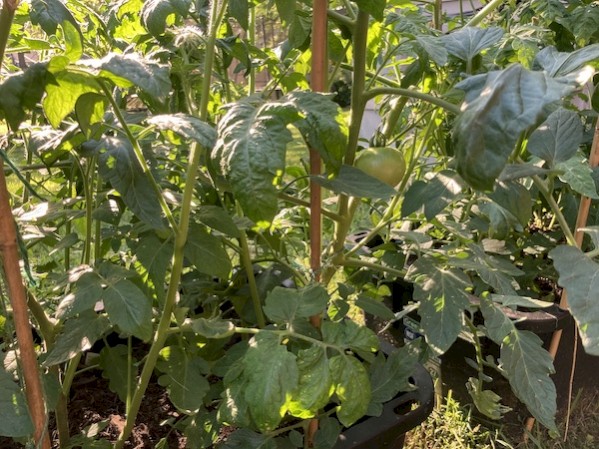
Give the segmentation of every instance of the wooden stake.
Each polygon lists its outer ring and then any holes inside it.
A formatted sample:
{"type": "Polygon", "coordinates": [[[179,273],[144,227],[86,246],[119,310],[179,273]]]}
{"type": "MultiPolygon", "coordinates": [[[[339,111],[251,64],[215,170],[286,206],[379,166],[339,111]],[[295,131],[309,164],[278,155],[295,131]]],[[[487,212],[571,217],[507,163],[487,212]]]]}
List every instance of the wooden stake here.
{"type": "Polygon", "coordinates": [[[27,298],[20,269],[20,259],[18,250],[16,229],[9,201],[9,195],[7,190],[3,167],[3,162],[0,157],[0,254],[13,313],[13,317],[25,385],[25,389],[30,413],[34,426],[34,437],[36,446],[45,449],[51,449],[50,441],[47,429],[47,418],[43,391],[39,374],[38,366],[28,314],[27,298]]]}
{"type": "MultiPolygon", "coordinates": [[[[312,46],[311,85],[313,91],[322,92],[326,90],[327,80],[327,10],[328,4],[327,0],[313,0],[312,46]]],[[[310,187],[310,264],[316,280],[320,280],[321,260],[321,251],[322,243],[321,239],[322,225],[321,198],[322,194],[320,185],[311,180],[310,187]]],[[[321,157],[316,150],[310,148],[310,175],[315,176],[321,174],[321,157]]],[[[314,315],[310,320],[315,327],[320,327],[321,315],[314,315]]]]}
{"type": "MultiPolygon", "coordinates": [[[[587,223],[591,204],[591,198],[582,195],[574,232],[575,241],[578,248],[581,248],[584,237],[584,232],[580,229],[585,227],[587,223]]],[[[595,128],[594,137],[590,154],[589,163],[592,168],[599,166],[599,121],[597,121],[595,128]]],[[[569,421],[572,395],[573,381],[575,371],[578,339],[576,338],[574,343],[572,364],[569,383],[567,414],[567,421],[569,421]]],[[[549,348],[549,352],[552,358],[555,359],[560,345],[562,334],[562,329],[558,329],[554,333],[551,340],[549,348]]],[[[528,434],[532,431],[535,421],[535,417],[529,417],[526,422],[525,426],[526,430],[524,437],[525,442],[528,438],[528,434]]],[[[564,288],[560,302],[560,308],[567,310],[568,306],[567,292],[564,288]]],[[[567,428],[564,437],[565,439],[567,435],[567,428]]]]}

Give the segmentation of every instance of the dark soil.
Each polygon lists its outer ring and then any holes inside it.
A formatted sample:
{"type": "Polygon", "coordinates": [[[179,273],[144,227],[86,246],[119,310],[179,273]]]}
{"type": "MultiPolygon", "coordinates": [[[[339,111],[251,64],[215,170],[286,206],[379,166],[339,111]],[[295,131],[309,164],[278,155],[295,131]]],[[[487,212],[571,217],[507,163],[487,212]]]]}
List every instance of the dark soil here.
{"type": "MultiPolygon", "coordinates": [[[[108,381],[102,378],[100,373],[89,371],[77,377],[72,387],[72,392],[69,404],[69,423],[72,436],[78,435],[82,430],[93,424],[107,422],[106,426],[98,435],[100,439],[115,442],[125,423],[125,407],[116,394],[109,390],[108,381]]],[[[175,422],[179,415],[175,408],[168,399],[166,391],[154,381],[150,383],[142,402],[135,427],[131,437],[125,447],[129,449],[154,448],[162,438],[167,438],[167,448],[172,449],[185,449],[186,438],[164,421],[175,422]]],[[[25,445],[14,442],[11,438],[0,437],[0,449],[23,449],[25,445]]],[[[55,449],[60,448],[56,439],[56,432],[53,432],[55,449]]]]}

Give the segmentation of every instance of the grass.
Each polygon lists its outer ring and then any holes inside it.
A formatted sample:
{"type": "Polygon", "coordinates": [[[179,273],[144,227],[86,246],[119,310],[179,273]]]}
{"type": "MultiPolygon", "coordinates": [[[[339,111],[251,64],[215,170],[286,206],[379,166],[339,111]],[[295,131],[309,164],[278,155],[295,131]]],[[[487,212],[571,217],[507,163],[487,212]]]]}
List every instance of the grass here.
{"type": "Polygon", "coordinates": [[[550,435],[548,431],[536,426],[526,443],[521,441],[520,437],[512,431],[508,437],[501,428],[477,422],[469,406],[464,406],[454,399],[450,390],[443,404],[439,405],[422,425],[407,434],[404,449],[596,449],[599,445],[599,391],[592,394],[580,394],[574,402],[567,432],[565,419],[561,419],[559,423],[560,435],[550,435]]]}

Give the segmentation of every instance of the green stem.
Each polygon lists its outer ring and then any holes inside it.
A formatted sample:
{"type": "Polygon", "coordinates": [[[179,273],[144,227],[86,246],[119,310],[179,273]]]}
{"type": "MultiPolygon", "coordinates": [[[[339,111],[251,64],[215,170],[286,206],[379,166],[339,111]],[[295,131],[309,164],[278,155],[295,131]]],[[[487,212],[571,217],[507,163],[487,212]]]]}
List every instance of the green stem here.
{"type": "MultiPolygon", "coordinates": [[[[356,19],[353,46],[353,74],[350,123],[348,140],[344,163],[348,165],[353,165],[357,148],[362,119],[367,101],[364,94],[366,72],[366,56],[369,21],[370,15],[360,9],[356,19]]],[[[338,214],[341,219],[336,223],[332,248],[333,260],[331,265],[324,270],[322,278],[325,286],[332,278],[336,270],[337,259],[341,260],[343,250],[346,237],[351,225],[352,211],[349,206],[349,199],[347,195],[338,195],[338,214]]]]}
{"type": "Polygon", "coordinates": [[[156,195],[162,210],[173,232],[177,233],[177,224],[165,199],[161,188],[154,177],[146,161],[145,157],[137,139],[133,135],[123,115],[110,90],[103,81],[99,81],[101,87],[112,108],[115,115],[127,137],[132,146],[136,159],[143,171],[156,195]]]}
{"type": "Polygon", "coordinates": [[[353,30],[355,26],[355,21],[351,19],[351,18],[332,10],[328,10],[327,12],[327,16],[337,22],[343,24],[353,31],[353,30]]]}
{"type": "Polygon", "coordinates": [[[247,277],[253,306],[259,328],[263,328],[267,325],[264,316],[254,273],[248,244],[247,237],[244,231],[240,231],[239,241],[241,250],[240,255],[247,277]]]}
{"type": "Polygon", "coordinates": [[[491,0],[487,5],[476,14],[465,26],[476,26],[480,24],[486,17],[501,6],[506,0],[491,0]]]}
{"type": "Polygon", "coordinates": [[[391,274],[401,278],[405,277],[406,273],[404,270],[400,270],[359,259],[345,258],[338,263],[343,266],[359,268],[366,268],[371,269],[375,271],[391,274]]]}
{"type": "MultiPolygon", "coordinates": [[[[184,261],[184,250],[188,235],[195,181],[199,167],[201,154],[199,145],[195,144],[191,147],[186,176],[186,181],[181,204],[181,214],[178,227],[172,229],[176,231],[171,273],[167,294],[161,316],[154,336],[154,340],[147,355],[137,386],[133,395],[125,425],[113,449],[123,449],[130,435],[134,425],[146,390],[151,378],[159,356],[169,334],[172,313],[178,296],[184,261]]],[[[211,78],[214,62],[214,50],[216,43],[216,36],[224,15],[226,7],[226,0],[218,1],[214,0],[212,4],[209,33],[206,54],[204,62],[204,74],[201,103],[199,109],[200,118],[206,121],[208,109],[211,78]]]]}
{"type": "Polygon", "coordinates": [[[131,405],[132,397],[132,381],[133,371],[132,344],[132,340],[131,336],[128,336],[127,341],[127,386],[126,409],[126,415],[128,416],[131,405]]]}
{"type": "Polygon", "coordinates": [[[68,362],[67,369],[64,376],[62,384],[62,392],[64,396],[68,398],[71,386],[74,378],[77,372],[77,368],[82,356],[82,352],[80,352],[68,362]]]}
{"type": "Polygon", "coordinates": [[[378,87],[380,88],[375,88],[363,93],[365,101],[380,95],[397,95],[421,100],[438,106],[456,115],[460,113],[460,107],[454,104],[437,97],[421,92],[398,87],[378,87]]]}
{"type": "Polygon", "coordinates": [[[559,206],[553,197],[551,193],[547,188],[544,182],[537,176],[532,176],[532,179],[536,187],[537,187],[548,203],[551,209],[558,221],[561,227],[568,244],[573,246],[577,246],[575,238],[559,206]]]}
{"type": "MultiPolygon", "coordinates": [[[[310,204],[309,202],[283,193],[278,193],[278,197],[284,201],[309,208],[310,204]]],[[[327,209],[321,209],[321,214],[334,221],[338,221],[342,218],[337,214],[327,209]]]]}

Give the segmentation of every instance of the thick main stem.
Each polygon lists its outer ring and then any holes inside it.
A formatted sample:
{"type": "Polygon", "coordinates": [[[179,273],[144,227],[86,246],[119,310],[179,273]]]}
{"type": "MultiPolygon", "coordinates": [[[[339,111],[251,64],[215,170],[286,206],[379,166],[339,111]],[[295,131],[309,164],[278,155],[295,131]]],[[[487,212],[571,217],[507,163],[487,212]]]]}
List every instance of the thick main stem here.
{"type": "MultiPolygon", "coordinates": [[[[188,235],[195,181],[199,167],[201,154],[199,145],[195,144],[191,147],[186,176],[186,183],[183,195],[180,218],[174,246],[173,261],[168,291],[164,306],[152,345],[149,351],[134,394],[132,398],[126,423],[114,447],[116,449],[122,449],[131,433],[144,395],[156,365],[160,352],[165,344],[171,322],[171,317],[178,293],[183,269],[185,243],[188,235]]],[[[201,101],[199,111],[200,119],[207,120],[208,110],[211,76],[214,62],[217,31],[223,19],[226,1],[215,1],[212,4],[209,36],[207,40],[201,101]]]]}

